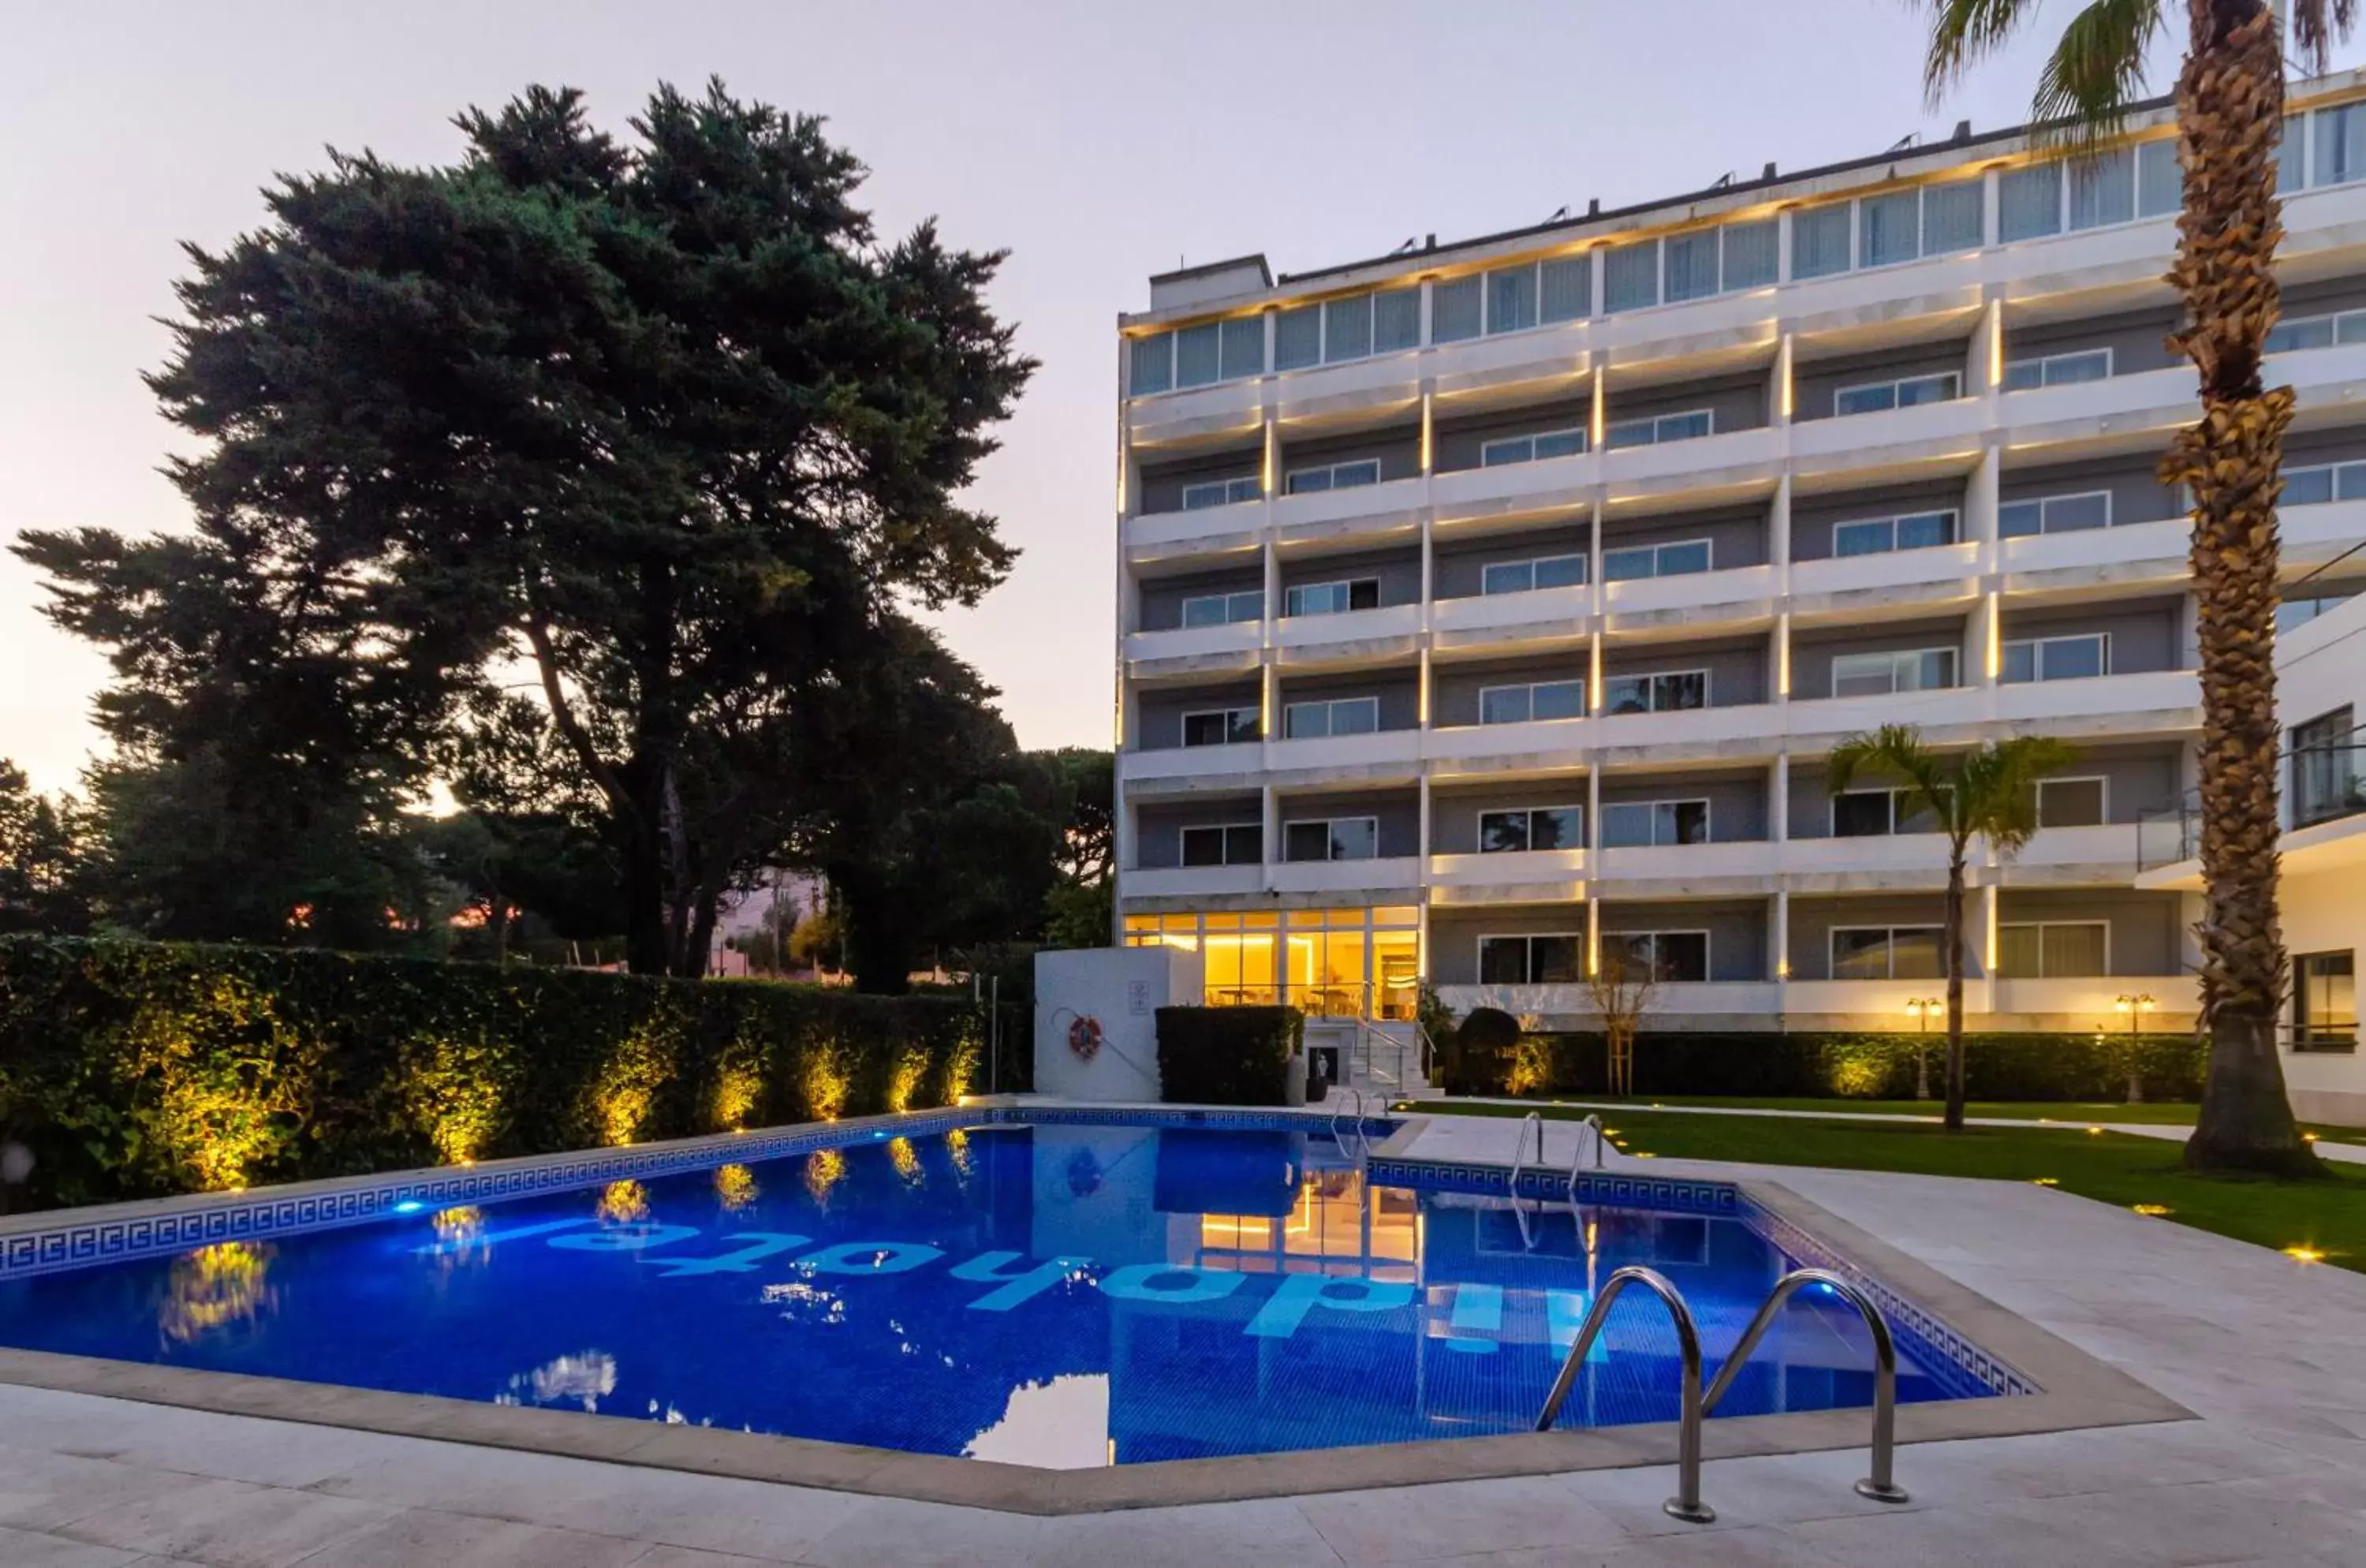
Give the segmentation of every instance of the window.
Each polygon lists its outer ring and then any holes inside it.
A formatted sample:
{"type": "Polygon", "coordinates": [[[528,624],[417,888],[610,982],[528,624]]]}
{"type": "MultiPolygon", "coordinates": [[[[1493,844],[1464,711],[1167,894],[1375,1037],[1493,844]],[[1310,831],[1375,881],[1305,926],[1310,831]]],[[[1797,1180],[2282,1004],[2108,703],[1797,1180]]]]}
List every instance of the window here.
{"type": "Polygon", "coordinates": [[[1780,230],[1779,219],[1771,218],[1752,222],[1729,223],[1720,229],[1720,284],[1724,292],[1770,286],[1777,282],[1779,270],[1780,230]]]}
{"type": "Polygon", "coordinates": [[[1380,604],[1380,583],[1377,577],[1292,586],[1285,591],[1285,616],[1317,615],[1378,608],[1380,604]]]}
{"type": "Polygon", "coordinates": [[[1372,350],[1372,318],[1370,295],[1361,295],[1353,298],[1328,301],[1324,305],[1324,362],[1334,363],[1368,357],[1372,350]]]}
{"type": "Polygon", "coordinates": [[[2131,150],[2124,148],[2090,157],[2071,160],[2067,165],[2069,183],[2069,228],[2076,231],[2128,222],[2135,216],[2135,162],[2131,150]]]}
{"type": "Polygon", "coordinates": [[[2005,368],[2004,389],[2018,390],[2104,379],[2112,375],[2112,356],[2109,346],[2010,361],[2005,368]]]}
{"type": "Polygon", "coordinates": [[[1221,330],[1218,322],[1207,322],[1177,330],[1174,334],[1176,344],[1175,385],[1179,389],[1212,384],[1221,378],[1220,350],[1221,330]]]}
{"type": "Polygon", "coordinates": [[[1960,395],[1960,374],[1951,371],[1840,388],[1834,394],[1834,415],[1843,416],[1954,400],[1960,395]]]}
{"type": "Polygon", "coordinates": [[[1605,693],[1606,713],[1628,714],[1696,709],[1706,707],[1709,676],[1706,670],[1618,676],[1607,679],[1605,693]]]}
{"type": "Polygon", "coordinates": [[[1255,475],[1224,479],[1202,481],[1187,484],[1181,489],[1181,509],[1188,511],[1255,501],[1262,495],[1261,482],[1255,475]]]}
{"type": "Polygon", "coordinates": [[[1493,467],[1582,454],[1588,448],[1588,432],[1582,427],[1489,440],[1481,446],[1482,467],[1493,467]]]}
{"type": "Polygon", "coordinates": [[[2340,312],[2285,318],[2268,333],[2265,342],[2266,352],[2278,353],[2366,342],[2366,309],[2340,312]]]}
{"type": "Polygon", "coordinates": [[[1263,617],[1263,596],[1261,591],[1249,590],[1192,596],[1183,600],[1181,607],[1181,624],[1186,629],[1257,620],[1263,617]]]}
{"type": "Polygon", "coordinates": [[[1184,827],[1180,832],[1180,862],[1186,868],[1261,863],[1262,858],[1262,827],[1258,823],[1184,827]]]}
{"type": "Polygon", "coordinates": [[[1533,985],[1574,983],[1583,977],[1579,959],[1583,939],[1574,934],[1550,934],[1479,937],[1480,983],[1490,985],[1533,985]]]}
{"type": "Polygon", "coordinates": [[[1620,547],[1605,551],[1605,581],[1615,581],[1698,573],[1712,570],[1712,544],[1707,538],[1653,545],[1620,547]]]}
{"type": "Polygon", "coordinates": [[[1477,275],[1436,283],[1431,285],[1431,340],[1435,344],[1467,340],[1482,335],[1482,281],[1477,275]]]}
{"type": "Polygon", "coordinates": [[[1277,312],[1274,330],[1274,367],[1277,372],[1303,368],[1322,362],[1322,308],[1317,305],[1305,305],[1277,312]]]}
{"type": "Polygon", "coordinates": [[[1830,932],[1831,978],[1837,980],[1934,979],[1944,974],[1944,927],[1834,927],[1830,932]]]}
{"type": "Polygon", "coordinates": [[[1605,933],[1605,947],[1615,945],[1628,964],[1638,966],[1659,981],[1670,983],[1698,983],[1708,978],[1708,933],[1705,931],[1605,933]]]}
{"type": "Polygon", "coordinates": [[[1371,696],[1292,702],[1284,707],[1284,738],[1289,739],[1310,739],[1374,733],[1378,730],[1378,698],[1371,696]]]}
{"type": "Polygon", "coordinates": [[[1652,306],[1659,302],[1659,245],[1655,241],[1608,249],[1605,258],[1605,311],[1613,312],[1652,306]]]}
{"type": "Polygon", "coordinates": [[[1718,234],[1715,228],[1666,237],[1662,243],[1662,299],[1671,303],[1712,297],[1718,292],[1718,234]]]}
{"type": "Polygon", "coordinates": [[[2107,781],[2101,777],[2051,778],[2038,782],[2035,788],[2036,819],[2041,828],[2098,827],[2107,822],[2107,781]]]}
{"type": "Polygon", "coordinates": [[[1481,853],[1575,850],[1583,848],[1583,809],[1574,805],[1483,811],[1478,817],[1478,846],[1481,853]]]}
{"type": "Polygon", "coordinates": [[[1806,279],[1846,272],[1850,266],[1852,204],[1842,202],[1824,207],[1795,211],[1792,220],[1792,278],[1806,279]]]}
{"type": "Polygon", "coordinates": [[[2004,923],[1999,926],[1999,978],[2045,978],[2096,977],[2109,975],[2109,925],[2103,921],[2042,921],[2004,923]]]}
{"type": "Polygon", "coordinates": [[[2357,594],[2358,590],[2335,588],[2303,597],[2285,597],[2280,600],[2276,614],[2276,628],[2279,634],[2288,633],[2348,603],[2357,594]]]}
{"type": "Polygon", "coordinates": [[[1919,255],[1919,193],[1910,190],[1861,199],[1858,205],[1858,266],[1870,268],[1913,260],[1919,255]]]}
{"type": "Polygon", "coordinates": [[[1552,682],[1482,687],[1480,694],[1480,723],[1486,725],[1583,717],[1584,712],[1584,683],[1582,678],[1552,682]]]}
{"type": "Polygon", "coordinates": [[[1928,257],[1979,247],[1983,235],[1984,178],[1977,176],[1921,187],[1921,253],[1928,257]]]}
{"type": "MultiPolygon", "coordinates": [[[[1274,313],[1274,368],[1279,372],[1323,364],[1342,362],[1419,346],[1420,286],[1411,285],[1287,309],[1274,313]]],[[[1257,317],[1256,368],[1245,373],[1255,374],[1263,368],[1262,319],[1257,317]]],[[[1225,364],[1232,364],[1235,350],[1228,338],[1223,350],[1225,364]]],[[[1245,336],[1238,352],[1244,356],[1249,352],[1245,336]]]]}
{"type": "Polygon", "coordinates": [[[1833,553],[1841,558],[1951,545],[1956,540],[1957,513],[1951,509],[1884,517],[1854,520],[1835,525],[1833,535],[1833,553]]]}
{"type": "Polygon", "coordinates": [[[1700,799],[1613,803],[1604,805],[1602,824],[1604,848],[1650,847],[1701,844],[1710,842],[1709,801],[1700,799]]]}
{"type": "Polygon", "coordinates": [[[1186,712],[1182,716],[1182,740],[1185,747],[1230,744],[1260,739],[1260,710],[1254,705],[1230,708],[1186,712]]]}
{"type": "Polygon", "coordinates": [[[2313,185],[2318,186],[2352,182],[2366,176],[2366,104],[2351,104],[2315,113],[2313,185]]]}
{"type": "Polygon", "coordinates": [[[2284,486],[2281,498],[2282,506],[2307,505],[2366,499],[2366,462],[2342,462],[2284,468],[2283,473],[2284,486]]]}
{"type": "Polygon", "coordinates": [[[2354,1051],[2358,1030],[2354,952],[2334,952],[2293,955],[2293,1049],[2354,1051]]]}
{"type": "Polygon", "coordinates": [[[1831,695],[1837,698],[1890,694],[1895,693],[1947,689],[1955,686],[1958,651],[1954,647],[1925,649],[1835,654],[1831,665],[1831,695]]]}
{"type": "Polygon", "coordinates": [[[1140,396],[1168,390],[1172,384],[1172,334],[1162,333],[1130,339],[1129,389],[1132,395],[1140,396]]]}
{"type": "Polygon", "coordinates": [[[1706,436],[1714,433],[1713,411],[1698,410],[1676,413],[1640,417],[1610,423],[1606,433],[1606,446],[1611,449],[1666,443],[1706,436]]]}
{"type": "Polygon", "coordinates": [[[2062,165],[2057,163],[2044,163],[2004,171],[1999,177],[1999,241],[2005,243],[2058,233],[2062,229],[2062,165]]]}
{"type": "Polygon", "coordinates": [[[1903,788],[1877,788],[1846,791],[1832,798],[1832,832],[1835,837],[1880,836],[1937,830],[1940,824],[1931,812],[1910,809],[1903,788]]]}
{"type": "Polygon", "coordinates": [[[1374,485],[1380,480],[1380,465],[1377,458],[1367,458],[1293,470],[1286,476],[1285,493],[1307,493],[1374,485]]]}
{"type": "Polygon", "coordinates": [[[2144,142],[2135,148],[2137,217],[2149,218],[2176,212],[2182,206],[2182,183],[2174,138],[2144,142]]]}
{"type": "Polygon", "coordinates": [[[1529,329],[1537,324],[1536,268],[1531,265],[1492,271],[1486,274],[1486,332],[1489,335],[1529,329]]]}
{"type": "Polygon", "coordinates": [[[1592,314],[1592,255],[1590,252],[1578,255],[1543,262],[1539,266],[1540,319],[1548,324],[1583,319],[1592,314]]]}
{"type": "Polygon", "coordinates": [[[1378,857],[1377,818],[1369,816],[1289,821],[1285,827],[1285,859],[1290,862],[1311,862],[1368,860],[1378,857]]]}
{"type": "Polygon", "coordinates": [[[2366,798],[2361,798],[2356,770],[2358,742],[2353,725],[2353,709],[2345,706],[2292,728],[2289,739],[2292,775],[2292,821],[2295,828],[2346,816],[2366,806],[2366,798]]]}
{"type": "Polygon", "coordinates": [[[2087,530],[2109,526],[2112,520],[2112,494],[2106,490],[2008,502],[2000,506],[1999,517],[2000,536],[2015,537],[2087,530]]]}
{"type": "Polygon", "coordinates": [[[1375,354],[1393,353],[1420,346],[1420,288],[1417,284],[1376,292],[1372,297],[1372,349],[1375,354]]]}
{"type": "Polygon", "coordinates": [[[1585,584],[1588,577],[1588,558],[1583,554],[1566,554],[1523,560],[1491,563],[1482,568],[1482,592],[1489,595],[1585,584]]]}
{"type": "Polygon", "coordinates": [[[2096,633],[2051,637],[2008,640],[2003,644],[2000,680],[2007,684],[2097,677],[2110,672],[2109,634],[2096,633]]]}

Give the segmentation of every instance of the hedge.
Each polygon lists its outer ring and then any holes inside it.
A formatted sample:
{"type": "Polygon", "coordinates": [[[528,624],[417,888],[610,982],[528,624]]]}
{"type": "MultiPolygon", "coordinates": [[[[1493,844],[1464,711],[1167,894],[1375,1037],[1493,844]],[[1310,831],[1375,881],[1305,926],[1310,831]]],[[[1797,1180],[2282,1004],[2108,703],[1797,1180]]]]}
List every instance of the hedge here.
{"type": "MultiPolygon", "coordinates": [[[[1933,1098],[1944,1092],[1944,1034],[1902,1032],[1644,1032],[1636,1042],[1634,1093],[1706,1096],[1899,1099],[1912,1096],[1917,1046],[1926,1051],[1933,1098]]],[[[2090,1032],[1982,1032],[1965,1035],[1966,1096],[1988,1100],[2113,1100],[2124,1097],[2133,1059],[2148,1100],[2196,1100],[2203,1082],[2206,1046],[2191,1033],[2099,1034],[2090,1032]]],[[[1600,1032],[1527,1035],[1514,1050],[1504,1093],[1597,1095],[1607,1090],[1606,1044],[1600,1032]]]]}
{"type": "Polygon", "coordinates": [[[89,1203],[572,1149],[949,1103],[967,1089],[976,1072],[980,1032],[975,1010],[957,998],[882,998],[760,981],[677,981],[581,971],[347,955],[312,950],[0,937],[0,1136],[28,1145],[35,1158],[27,1190],[0,1192],[8,1207],[89,1203]]]}
{"type": "Polygon", "coordinates": [[[1155,1021],[1162,1098],[1168,1102],[1233,1105],[1304,1104],[1306,1085],[1300,1059],[1304,1017],[1295,1007],[1167,1007],[1157,1010],[1155,1021]]]}

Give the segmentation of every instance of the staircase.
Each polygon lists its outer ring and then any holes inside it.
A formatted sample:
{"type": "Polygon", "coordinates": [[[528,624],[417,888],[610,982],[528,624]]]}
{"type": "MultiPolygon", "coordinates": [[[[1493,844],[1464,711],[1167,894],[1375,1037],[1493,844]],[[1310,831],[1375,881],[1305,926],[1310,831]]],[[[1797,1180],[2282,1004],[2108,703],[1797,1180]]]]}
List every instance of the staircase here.
{"type": "Polygon", "coordinates": [[[1418,1024],[1410,1021],[1310,1017],[1305,1023],[1306,1045],[1337,1048],[1341,1070],[1340,1089],[1358,1089],[1381,1101],[1430,1099],[1443,1092],[1431,1085],[1423,1068],[1424,1043],[1418,1024]]]}

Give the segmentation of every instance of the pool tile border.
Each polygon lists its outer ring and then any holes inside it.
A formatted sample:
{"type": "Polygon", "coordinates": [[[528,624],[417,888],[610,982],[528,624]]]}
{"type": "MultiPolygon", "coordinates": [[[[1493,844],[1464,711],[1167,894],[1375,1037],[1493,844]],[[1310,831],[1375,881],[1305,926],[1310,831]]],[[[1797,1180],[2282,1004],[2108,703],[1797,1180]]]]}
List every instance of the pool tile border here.
{"type": "MultiPolygon", "coordinates": [[[[623,1421],[613,1417],[0,1348],[0,1382],[185,1408],[1040,1516],[1064,1515],[1673,1462],[1678,1437],[1674,1423],[1297,1451],[1282,1465],[1267,1454],[1062,1472],[771,1436],[623,1421]]],[[[307,1202],[321,1226],[366,1222],[403,1201],[494,1199],[711,1164],[718,1149],[760,1157],[979,1122],[1109,1122],[1327,1130],[1333,1119],[1320,1111],[1026,1105],[1002,1101],[433,1172],[410,1172],[212,1200],[171,1199],[92,1211],[0,1220],[0,1259],[25,1238],[119,1226],[118,1248],[144,1224],[145,1251],[189,1246],[154,1241],[168,1216],[195,1242],[290,1228],[307,1202]]],[[[1898,1409],[1898,1440],[1908,1444],[2192,1419],[2192,1413],[2135,1380],[1774,1182],[1657,1171],[1648,1179],[1605,1172],[1602,1201],[1663,1202],[1662,1188],[1713,1212],[1746,1213],[1796,1256],[1837,1259],[1879,1290],[1883,1305],[1923,1303],[1912,1314],[2027,1382],[2023,1397],[1921,1403],[1898,1409]]],[[[1718,1418],[1703,1434],[1711,1459],[1860,1448],[1866,1438],[1862,1409],[1718,1418]]],[[[1403,1159],[1425,1122],[1421,1117],[1367,1120],[1373,1175],[1414,1175],[1430,1186],[1435,1172],[1507,1191],[1508,1169],[1403,1159]]],[[[38,1267],[71,1267],[134,1254],[118,1250],[38,1267]]]]}

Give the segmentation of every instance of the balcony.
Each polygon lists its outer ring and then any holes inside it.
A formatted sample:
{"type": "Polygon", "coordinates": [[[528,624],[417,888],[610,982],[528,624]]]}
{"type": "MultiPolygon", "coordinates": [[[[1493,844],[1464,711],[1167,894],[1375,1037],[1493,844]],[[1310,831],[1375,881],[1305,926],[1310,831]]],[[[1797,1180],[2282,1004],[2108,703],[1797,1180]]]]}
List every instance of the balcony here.
{"type": "Polygon", "coordinates": [[[1256,655],[1262,644],[1264,622],[1254,620],[1212,626],[1129,633],[1125,642],[1125,657],[1132,665],[1174,661],[1186,665],[1234,663],[1256,655]]]}
{"type": "MultiPolygon", "coordinates": [[[[1423,756],[1448,764],[1538,756],[1567,756],[1589,743],[1589,728],[1599,720],[1568,718],[1488,725],[1460,725],[1432,729],[1425,734],[1423,756]]],[[[1459,770],[1449,766],[1439,772],[1480,771],[1483,769],[1459,770]]]]}
{"type": "MultiPolygon", "coordinates": [[[[1942,979],[1916,978],[1898,980],[1790,980],[1785,987],[1786,1021],[1791,1028],[1814,1027],[1818,1020],[1849,1021],[1849,1026],[1906,1032],[1915,1029],[1918,1016],[1909,1012],[1909,1003],[1943,996],[1945,983],[1942,979]]],[[[1977,976],[1966,976],[1964,1003],[1966,1016],[1988,1012],[1988,981],[1977,976]]],[[[1944,1015],[1929,1020],[1925,1032],[1935,1052],[1944,1048],[1945,1032],[1944,1015]]],[[[1934,1053],[1932,1064],[1935,1070],[1939,1061],[1934,1053]]]]}
{"type": "Polygon", "coordinates": [[[2327,561],[2366,537],[2366,501],[2349,501],[2280,508],[2279,522],[2282,558],[2289,566],[2327,561]]]}
{"type": "Polygon", "coordinates": [[[1266,867],[1256,864],[1132,869],[1121,875],[1125,898],[1170,897],[1180,898],[1250,895],[1262,891],[1266,867]]]}
{"type": "Polygon", "coordinates": [[[1785,732],[1795,739],[1811,738],[1819,741],[1876,730],[1887,724],[1913,725],[1927,730],[1979,724],[1987,716],[1988,692],[1974,685],[1940,690],[1902,692],[1875,695],[1792,701],[1787,705],[1783,720],[1785,732]]]}
{"type": "Polygon", "coordinates": [[[1977,592],[1978,545],[1968,541],[1947,546],[1825,558],[1796,563],[1790,569],[1794,615],[1815,609],[1846,609],[1853,604],[1939,598],[1970,598],[1977,592]],[[1812,606],[1804,602],[1812,598],[1824,603],[1812,606]]]}
{"type": "Polygon", "coordinates": [[[2164,579],[2184,581],[2189,565],[2191,525],[2186,519],[2177,518],[2060,533],[2000,539],[1999,546],[2007,592],[2027,591],[2040,585],[2034,580],[2053,571],[2076,570],[2080,585],[2164,579]]]}
{"type": "Polygon", "coordinates": [[[2133,874],[2137,864],[2139,850],[2139,823],[2112,823],[2082,827],[2050,828],[2038,830],[2010,864],[2031,870],[2062,867],[2079,868],[2104,866],[2122,874],[2133,874]]]}
{"type": "Polygon", "coordinates": [[[1983,398],[1971,396],[1887,410],[1797,422],[1789,427],[1790,446],[1797,469],[1804,473],[1871,467],[1885,462],[1907,462],[1928,457],[1977,451],[1990,413],[1983,398]]]}
{"type": "Polygon", "coordinates": [[[1434,855],[1430,863],[1433,902],[1450,903],[1518,899],[1535,902],[1574,902],[1583,897],[1590,853],[1578,849],[1434,855]]]}
{"type": "Polygon", "coordinates": [[[1998,978],[1990,983],[1991,1011],[2052,1021],[2064,1028],[2125,1031],[2128,1018],[2117,1010],[2117,997],[2134,992],[2152,996],[2155,1007],[2145,1018],[2147,1032],[2185,1028],[2199,1010],[2199,977],[2191,974],[2166,976],[2112,976],[2068,978],[1998,978]]]}
{"type": "Polygon", "coordinates": [[[1278,623],[1277,644],[1283,649],[1302,654],[1318,651],[1346,652],[1360,644],[1388,644],[1416,637],[1421,627],[1421,606],[1416,603],[1324,615],[1307,615],[1285,617],[1278,623]]]}
{"type": "Polygon", "coordinates": [[[1421,865],[1419,857],[1390,857],[1352,860],[1276,863],[1266,869],[1269,886],[1275,893],[1347,894],[1362,895],[1376,890],[1412,889],[1419,885],[1421,865]]]}
{"type": "Polygon", "coordinates": [[[1136,514],[1124,518],[1121,530],[1121,542],[1130,558],[1139,561],[1233,547],[1246,549],[1255,547],[1267,521],[1267,502],[1261,499],[1219,506],[1136,514]]]}
{"type": "Polygon", "coordinates": [[[1763,426],[1622,449],[1603,454],[1601,478],[1613,486],[1666,493],[1718,488],[1723,485],[1773,479],[1784,450],[1785,432],[1763,426]]]}
{"type": "Polygon", "coordinates": [[[1264,767],[1272,772],[1352,770],[1367,773],[1412,774],[1422,752],[1422,733],[1414,728],[1361,734],[1268,741],[1264,748],[1264,767]]]}
{"type": "Polygon", "coordinates": [[[1189,781],[1234,774],[1254,774],[1261,769],[1266,748],[1257,742],[1233,744],[1121,750],[1117,759],[1120,780],[1129,785],[1149,781],[1189,781]]]}
{"type": "Polygon", "coordinates": [[[1431,620],[1434,647],[1465,649],[1542,637],[1572,637],[1583,634],[1593,609],[1593,589],[1579,585],[1505,593],[1472,595],[1435,601],[1431,620]]]}
{"type": "Polygon", "coordinates": [[[2184,365],[2111,377],[2094,380],[2000,393],[2000,420],[2013,431],[2014,444],[2034,446],[2099,434],[2168,428],[2192,421],[2196,412],[2194,371],[2184,365]]]}
{"type": "Polygon", "coordinates": [[[1271,501],[1271,520],[1279,536],[1300,538],[1334,538],[1414,529],[1427,481],[1416,476],[1374,484],[1278,496],[1271,501]]]}
{"type": "Polygon", "coordinates": [[[1190,389],[1153,394],[1132,400],[1128,411],[1128,427],[1136,446],[1167,446],[1256,430],[1262,423],[1266,381],[1252,376],[1190,389]]]}
{"type": "MultiPolygon", "coordinates": [[[[1684,883],[1718,879],[1758,879],[1771,876],[1778,868],[1781,846],[1763,840],[1621,847],[1598,852],[1597,876],[1604,885],[1639,881],[1684,883]]],[[[1614,886],[1609,889],[1611,896],[1619,896],[1614,886]]]]}
{"type": "Polygon", "coordinates": [[[1756,610],[1770,612],[1775,580],[1772,566],[1762,565],[1661,577],[1630,579],[1605,584],[1606,605],[1617,630],[1619,621],[1680,624],[1729,620],[1756,610]]]}
{"type": "Polygon", "coordinates": [[[1827,893],[1875,887],[1932,886],[1944,881],[1948,860],[1948,844],[1944,836],[1934,831],[1842,837],[1795,838],[1781,846],[1781,867],[1791,876],[1794,892],[1827,893]]]}
{"type": "Polygon", "coordinates": [[[1588,366],[1589,345],[1606,324],[1597,320],[1547,325],[1434,347],[1426,367],[1434,377],[1437,398],[1448,400],[1466,393],[1500,390],[1539,381],[1576,379],[1588,366]]]}
{"type": "MultiPolygon", "coordinates": [[[[1479,1007],[1493,1007],[1511,1013],[1530,1028],[1598,1028],[1598,1019],[1583,984],[1515,985],[1454,985],[1438,987],[1440,1000],[1459,1014],[1479,1007]]],[[[1750,1027],[1769,1027],[1783,1010],[1783,987],[1775,982],[1668,982],[1656,987],[1646,1021],[1681,1016],[1725,1019],[1759,1021],[1750,1027]]]]}
{"type": "Polygon", "coordinates": [[[1596,727],[1592,743],[1605,753],[1624,749],[1655,761],[1696,760],[1728,755],[1755,758],[1772,754],[1780,722],[1774,704],[1746,704],[1660,712],[1603,715],[1590,721],[1596,727]]]}
{"type": "Polygon", "coordinates": [[[2149,731],[2191,729],[2199,727],[2200,683],[2197,673],[2190,671],[2164,671],[2072,680],[2007,684],[1995,687],[1993,717],[2012,725],[2046,724],[2057,733],[2135,730],[2133,719],[2150,715],[2149,731]]]}
{"type": "Polygon", "coordinates": [[[1560,504],[1575,504],[1587,499],[1587,489],[1600,482],[1604,459],[1600,453],[1590,452],[1523,463],[1457,469],[1434,475],[1429,480],[1431,500],[1440,519],[1517,513],[1560,504]]]}
{"type": "Polygon", "coordinates": [[[1418,351],[1408,350],[1283,372],[1270,379],[1270,390],[1278,418],[1284,423],[1313,419],[1341,420],[1365,411],[1376,414],[1418,403],[1424,355],[1418,351]]]}

